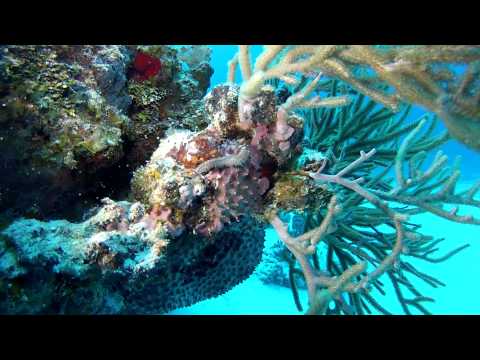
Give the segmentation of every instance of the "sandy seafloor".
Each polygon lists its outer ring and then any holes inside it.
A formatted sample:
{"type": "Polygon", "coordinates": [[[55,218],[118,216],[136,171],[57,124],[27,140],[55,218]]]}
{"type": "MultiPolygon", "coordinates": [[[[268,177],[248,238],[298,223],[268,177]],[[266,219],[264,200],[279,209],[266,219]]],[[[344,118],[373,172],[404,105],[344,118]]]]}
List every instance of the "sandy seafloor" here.
{"type": "MultiPolygon", "coordinates": [[[[432,314],[452,315],[471,314],[480,314],[480,230],[478,226],[454,223],[430,214],[420,214],[411,218],[412,222],[422,224],[423,233],[439,238],[447,238],[440,246],[440,250],[433,255],[438,257],[459,246],[469,242],[471,246],[444,262],[434,264],[408,257],[408,261],[415,265],[419,270],[435,277],[445,283],[445,287],[434,288],[420,280],[414,281],[422,295],[435,298],[435,303],[423,303],[432,314]]],[[[206,300],[186,308],[176,309],[168,314],[174,315],[296,315],[301,314],[295,307],[290,289],[282,286],[266,285],[254,275],[222,296],[206,300]]],[[[388,281],[385,277],[380,278],[386,285],[387,295],[376,294],[377,301],[394,314],[402,314],[401,308],[388,281]]],[[[463,207],[460,214],[470,214],[480,218],[480,210],[469,207],[463,207]]],[[[266,233],[266,241],[276,241],[276,234],[270,227],[266,233]]],[[[458,191],[471,187],[473,182],[465,182],[458,184],[458,191]]],[[[306,305],[306,291],[301,291],[302,303],[306,305]]],[[[407,298],[411,296],[408,291],[403,291],[407,298]]]]}

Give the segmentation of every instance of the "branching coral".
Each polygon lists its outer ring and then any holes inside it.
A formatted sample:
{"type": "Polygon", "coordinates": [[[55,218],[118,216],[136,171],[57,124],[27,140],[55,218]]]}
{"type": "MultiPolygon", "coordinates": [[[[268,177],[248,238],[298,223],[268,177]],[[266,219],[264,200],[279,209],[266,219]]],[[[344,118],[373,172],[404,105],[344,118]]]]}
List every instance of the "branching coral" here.
{"type": "MultiPolygon", "coordinates": [[[[397,186],[393,187],[387,182],[381,181],[388,171],[380,171],[376,176],[369,174],[368,167],[360,170],[360,176],[349,179],[348,174],[370,162],[370,166],[385,166],[385,170],[390,168],[387,160],[393,155],[388,152],[376,153],[375,149],[367,153],[361,152],[360,157],[349,163],[337,158],[328,171],[335,175],[323,173],[329,160],[324,157],[317,172],[304,174],[319,181],[337,184],[344,188],[352,190],[355,194],[349,194],[337,189],[338,194],[345,197],[342,206],[345,212],[351,212],[341,223],[333,234],[325,237],[329,250],[327,262],[328,272],[342,278],[342,273],[352,274],[350,266],[358,270],[364,269],[365,261],[377,268],[370,273],[359,278],[356,285],[343,285],[343,291],[348,292],[355,312],[362,313],[367,306],[365,300],[384,313],[388,313],[367,291],[364,286],[371,282],[380,292],[383,284],[376,279],[386,271],[396,290],[400,301],[406,313],[410,313],[409,306],[414,306],[424,313],[428,312],[419,302],[431,300],[420,295],[403,273],[408,272],[420,278],[433,286],[444,285],[440,281],[420,272],[407,262],[399,259],[399,255],[403,252],[411,256],[434,262],[443,261],[467,246],[462,246],[437,260],[427,256],[435,250],[435,246],[439,241],[418,233],[414,225],[406,222],[409,215],[427,211],[457,222],[478,224],[478,220],[468,216],[458,216],[456,207],[447,212],[441,208],[442,204],[465,204],[479,207],[480,203],[474,197],[478,185],[460,194],[454,194],[454,187],[459,175],[458,170],[445,168],[446,157],[439,152],[433,162],[425,171],[419,171],[426,155],[425,151],[413,153],[406,150],[420,146],[430,132],[419,136],[420,131],[427,121],[424,117],[411,125],[415,126],[404,139],[394,160],[397,186]],[[385,234],[376,229],[382,222],[396,229],[395,242],[391,234],[385,234]],[[415,294],[415,298],[410,300],[404,298],[399,287],[404,286],[415,294]],[[411,206],[393,209],[387,204],[393,201],[411,206]],[[377,209],[364,208],[361,204],[365,198],[377,209]],[[409,164],[408,176],[404,175],[402,166],[405,162],[409,164]],[[375,155],[379,155],[378,165],[371,163],[375,155]],[[373,228],[373,233],[353,227],[373,228]],[[334,252],[340,264],[335,265],[332,259],[334,252]],[[390,238],[388,245],[384,243],[379,246],[378,241],[384,242],[386,237],[390,238]],[[347,164],[343,169],[338,170],[338,163],[347,164]],[[410,193],[410,196],[400,194],[410,193]]],[[[311,307],[309,313],[326,311],[326,303],[337,296],[336,301],[342,312],[350,313],[353,309],[347,309],[334,282],[315,278],[311,266],[305,256],[315,254],[311,243],[303,248],[292,250],[306,275],[307,282],[311,283],[309,290],[311,307]],[[314,291],[319,285],[323,285],[319,291],[314,291]]],[[[321,227],[306,234],[325,235],[325,225],[331,222],[334,213],[330,210],[324,218],[321,227]]],[[[287,244],[292,242],[286,234],[277,218],[273,216],[272,223],[287,244]]],[[[388,130],[383,138],[377,138],[377,143],[389,144],[395,137],[388,136],[388,130]]],[[[329,142],[327,138],[323,144],[331,144],[327,152],[333,153],[337,145],[336,141],[329,142]]],[[[435,146],[444,136],[440,135],[437,139],[430,140],[430,148],[435,146]]],[[[344,147],[340,158],[349,158],[350,151],[344,147]]],[[[307,235],[295,239],[296,243],[309,240],[307,235]]],[[[333,124],[341,128],[343,122],[329,121],[333,124]]],[[[364,136],[362,140],[368,144],[368,136],[364,136]]],[[[396,119],[392,118],[389,123],[397,123],[396,119]]],[[[335,130],[330,135],[335,137],[335,130]]],[[[357,143],[354,139],[351,146],[357,143]]],[[[319,241],[316,237],[313,244],[319,241]]],[[[357,270],[352,272],[358,276],[357,270]]]]}
{"type": "MultiPolygon", "coordinates": [[[[400,184],[388,192],[369,189],[359,184],[364,182],[364,178],[358,178],[351,180],[346,177],[353,169],[362,163],[368,161],[375,153],[375,148],[367,153],[361,152],[360,157],[345,168],[333,175],[322,173],[326,160],[317,172],[307,174],[318,181],[338,184],[353,191],[371,203],[388,217],[396,230],[396,237],[389,254],[384,257],[381,262],[375,261],[365,254],[359,256],[371,261],[377,266],[372,272],[365,274],[354,284],[354,278],[360,276],[366,269],[366,262],[362,261],[354,264],[337,277],[330,277],[327,273],[313,270],[307,256],[315,253],[316,245],[325,236],[333,218],[340,212],[336,197],[332,197],[327,213],[319,227],[295,238],[290,236],[276,214],[271,216],[271,224],[277,231],[281,239],[299,262],[306,280],[308,288],[310,308],[307,313],[312,314],[325,313],[329,301],[335,298],[339,300],[342,292],[356,293],[360,291],[367,291],[368,285],[374,282],[387,271],[394,273],[393,267],[402,268],[399,258],[402,253],[426,259],[427,254],[423,252],[425,246],[432,240],[417,233],[406,230],[404,226],[408,219],[408,214],[416,213],[418,209],[392,209],[388,204],[388,200],[413,205],[451,220],[465,223],[480,224],[479,220],[469,216],[457,216],[457,207],[448,212],[437,208],[430,204],[399,197],[397,194],[407,190],[411,187],[419,187],[424,186],[437,174],[432,169],[438,169],[446,159],[438,156],[430,167],[423,173],[417,173],[415,177],[403,181],[403,175],[401,170],[397,170],[397,180],[400,184]]],[[[474,205],[480,208],[480,202],[472,199],[479,186],[477,185],[467,191],[465,196],[453,194],[454,186],[457,177],[454,171],[448,180],[444,182],[436,196],[429,196],[434,201],[438,201],[474,205]]],[[[425,122],[423,120],[418,127],[404,140],[399,152],[406,147],[411,139],[425,122]]],[[[396,168],[401,169],[402,156],[398,155],[396,161],[396,168]]],[[[456,253],[465,247],[463,246],[450,254],[456,253]]],[[[362,253],[355,252],[357,256],[362,253]]]]}
{"type": "MultiPolygon", "coordinates": [[[[408,222],[409,216],[423,212],[429,212],[452,221],[479,225],[479,220],[467,215],[458,215],[458,205],[480,206],[480,201],[474,198],[479,184],[460,194],[455,193],[455,185],[460,175],[457,161],[453,169],[445,167],[448,158],[439,151],[431,164],[426,170],[421,170],[429,151],[448,140],[448,133],[433,137],[436,119],[429,120],[427,116],[411,123],[405,122],[410,108],[401,102],[417,103],[438,114],[446,122],[446,113],[438,105],[451,89],[453,83],[444,88],[429,82],[428,77],[439,73],[438,67],[452,72],[451,68],[439,66],[438,62],[472,62],[478,58],[478,47],[427,47],[417,49],[426,56],[417,59],[412,54],[410,47],[324,46],[266,46],[264,51],[258,58],[252,72],[247,46],[241,46],[236,58],[230,64],[231,70],[238,60],[244,80],[240,89],[239,116],[246,129],[250,126],[251,106],[267,80],[277,79],[274,84],[284,83],[297,87],[278,109],[277,120],[295,108],[317,108],[304,111],[306,143],[320,152],[303,157],[296,175],[314,179],[334,193],[329,205],[309,220],[312,230],[296,237],[291,236],[277,214],[278,209],[268,208],[267,217],[299,264],[307,284],[309,299],[308,314],[331,313],[357,313],[370,312],[367,303],[384,313],[389,313],[372,296],[369,291],[373,287],[383,294],[383,283],[378,279],[387,273],[405,313],[411,313],[411,307],[428,314],[421,302],[433,300],[421,295],[404,273],[409,273],[434,286],[445,285],[438,280],[419,271],[402,258],[410,256],[434,262],[443,261],[467,246],[462,246],[437,259],[429,257],[440,241],[417,232],[419,226],[408,222]],[[326,269],[320,269],[317,253],[318,242],[325,242],[328,247],[326,269]],[[318,71],[328,76],[331,81],[321,82],[319,74],[310,81],[303,75],[318,71]],[[397,185],[384,178],[393,166],[397,185]],[[365,105],[364,95],[357,95],[354,103],[348,104],[356,90],[371,98],[365,105]],[[406,299],[402,292],[402,286],[414,294],[414,299],[406,299]],[[386,234],[377,228],[384,224],[396,231],[386,234]],[[315,90],[324,97],[317,96],[312,99],[306,99],[315,90]],[[387,65],[392,56],[398,62],[394,65],[387,65]],[[404,66],[401,77],[395,66],[404,66]],[[336,305],[333,311],[328,306],[332,299],[336,305]],[[419,134],[429,121],[429,128],[425,133],[419,134]],[[455,206],[450,210],[443,209],[446,204],[455,206]],[[404,165],[408,163],[408,174],[404,174],[404,165]],[[330,105],[343,107],[329,110],[330,105]],[[375,207],[365,206],[366,201],[375,207]]],[[[476,118],[473,101],[454,111],[476,118]]],[[[472,86],[474,76],[470,68],[464,76],[461,87],[472,86]]],[[[290,262],[289,267],[294,271],[295,263],[290,262]]],[[[449,127],[452,136],[458,135],[449,127]]]]}
{"type": "MultiPolygon", "coordinates": [[[[456,139],[475,149],[480,149],[480,128],[479,124],[480,112],[480,93],[478,80],[480,55],[480,46],[476,45],[373,46],[369,45],[301,45],[295,46],[269,45],[257,59],[253,71],[250,63],[248,45],[242,45],[239,50],[238,59],[244,80],[241,89],[242,101],[248,104],[248,100],[256,96],[266,80],[277,78],[291,84],[298,83],[297,75],[312,72],[320,72],[350,84],[353,88],[392,110],[397,111],[402,101],[418,104],[435,113],[444,121],[450,132],[456,139]],[[468,68],[462,77],[457,75],[453,65],[468,64],[468,68]]],[[[345,99],[315,99],[305,105],[318,105],[323,102],[328,103],[343,102],[345,99]]]]}

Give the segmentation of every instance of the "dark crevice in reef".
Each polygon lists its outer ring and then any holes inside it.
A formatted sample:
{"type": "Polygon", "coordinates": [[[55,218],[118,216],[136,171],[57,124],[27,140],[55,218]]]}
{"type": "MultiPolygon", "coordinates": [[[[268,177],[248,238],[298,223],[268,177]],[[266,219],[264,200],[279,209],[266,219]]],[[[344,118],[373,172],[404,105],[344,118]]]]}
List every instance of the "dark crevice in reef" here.
{"type": "MultiPolygon", "coordinates": [[[[82,169],[66,170],[52,174],[45,172],[36,175],[24,176],[22,170],[29,166],[28,161],[19,159],[15,154],[2,153],[2,160],[0,166],[0,186],[2,190],[0,202],[0,216],[7,219],[22,216],[28,218],[33,218],[41,220],[64,219],[75,222],[83,219],[86,210],[98,205],[101,199],[106,197],[124,200],[128,198],[131,177],[133,172],[138,164],[133,164],[130,155],[134,144],[125,139],[123,149],[124,155],[114,164],[92,171],[88,167],[88,161],[82,169]],[[76,186],[69,186],[73,181],[76,186]]],[[[146,158],[152,154],[145,154],[146,158]]]]}
{"type": "Polygon", "coordinates": [[[46,176],[41,176],[34,179],[36,180],[26,179],[22,181],[12,168],[2,173],[6,175],[0,176],[0,181],[4,192],[0,211],[4,216],[11,217],[23,216],[29,218],[35,218],[40,220],[63,219],[71,221],[80,221],[86,209],[98,204],[101,199],[107,197],[119,199],[125,199],[128,193],[132,170],[124,157],[118,163],[85,176],[76,171],[66,171],[65,176],[73,179],[81,177],[80,183],[71,189],[64,190],[59,187],[52,187],[53,178],[46,176]],[[32,198],[37,199],[32,204],[32,198]],[[17,180],[13,183],[10,179],[17,180]]]}
{"type": "MultiPolygon", "coordinates": [[[[33,168],[30,160],[18,154],[16,150],[7,145],[0,147],[1,154],[0,163],[0,217],[6,220],[18,217],[34,218],[40,220],[64,219],[75,222],[83,219],[86,210],[98,205],[100,200],[106,197],[122,200],[129,198],[130,182],[134,170],[149,158],[158,144],[158,139],[150,137],[139,143],[122,136],[122,150],[118,152],[123,154],[119,160],[111,165],[100,168],[96,167],[95,160],[86,159],[82,167],[74,170],[66,169],[54,172],[47,169],[41,169],[41,173],[32,172],[25,174],[25,169],[33,168]]],[[[40,129],[34,134],[45,139],[49,137],[40,129]]],[[[25,143],[24,156],[33,151],[25,143]]],[[[8,133],[1,132],[0,136],[9,137],[8,133]]]]}

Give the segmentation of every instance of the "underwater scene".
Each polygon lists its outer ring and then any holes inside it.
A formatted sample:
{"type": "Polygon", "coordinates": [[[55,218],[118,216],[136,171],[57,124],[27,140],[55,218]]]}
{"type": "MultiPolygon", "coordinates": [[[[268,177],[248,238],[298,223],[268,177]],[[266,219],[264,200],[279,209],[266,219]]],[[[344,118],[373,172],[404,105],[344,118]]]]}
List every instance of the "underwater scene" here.
{"type": "Polygon", "coordinates": [[[409,315],[480,314],[480,58],[480,45],[0,45],[0,314],[259,315],[409,315]]]}

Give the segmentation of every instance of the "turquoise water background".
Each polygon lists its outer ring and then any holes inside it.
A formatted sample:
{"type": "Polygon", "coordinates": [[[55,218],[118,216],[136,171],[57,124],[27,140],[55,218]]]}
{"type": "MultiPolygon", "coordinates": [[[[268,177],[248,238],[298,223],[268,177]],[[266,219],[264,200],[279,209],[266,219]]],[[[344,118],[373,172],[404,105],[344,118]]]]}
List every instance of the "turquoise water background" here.
{"type": "MultiPolygon", "coordinates": [[[[409,259],[414,266],[446,283],[447,287],[433,288],[419,280],[416,282],[418,290],[424,295],[436,298],[436,303],[426,305],[433,314],[480,314],[480,227],[478,226],[453,223],[429,214],[414,216],[415,223],[421,223],[424,233],[440,238],[446,238],[439,256],[460,245],[468,243],[472,246],[442,264],[433,264],[409,259]]],[[[223,296],[201,302],[190,307],[173,311],[172,314],[300,314],[295,308],[290,290],[282,287],[265,285],[253,275],[253,276],[223,296]]],[[[452,162],[456,155],[462,155],[462,176],[459,190],[469,186],[474,181],[480,179],[480,153],[473,152],[460,143],[452,140],[440,147],[452,162]]],[[[211,88],[226,81],[227,63],[237,51],[237,47],[232,45],[212,45],[212,64],[214,71],[211,81],[211,88]]],[[[384,306],[395,314],[402,314],[401,309],[395,298],[393,289],[386,286],[387,295],[383,300],[381,295],[373,293],[384,306]]],[[[410,120],[416,119],[426,111],[415,106],[410,115],[410,120]]],[[[480,218],[480,209],[463,207],[462,214],[468,213],[480,218]]],[[[278,241],[275,232],[270,229],[267,233],[267,242],[278,241]]],[[[253,46],[251,50],[253,60],[261,51],[261,46],[253,46]]],[[[242,75],[237,71],[236,81],[240,81],[242,75]]],[[[306,294],[302,293],[303,302],[306,303],[306,294]]]]}

